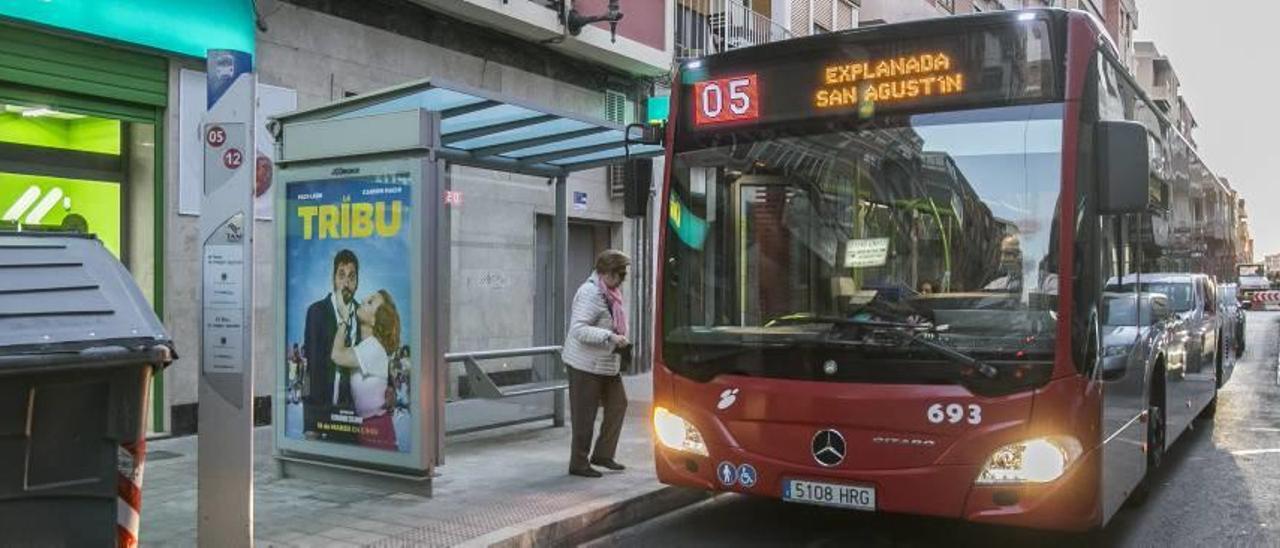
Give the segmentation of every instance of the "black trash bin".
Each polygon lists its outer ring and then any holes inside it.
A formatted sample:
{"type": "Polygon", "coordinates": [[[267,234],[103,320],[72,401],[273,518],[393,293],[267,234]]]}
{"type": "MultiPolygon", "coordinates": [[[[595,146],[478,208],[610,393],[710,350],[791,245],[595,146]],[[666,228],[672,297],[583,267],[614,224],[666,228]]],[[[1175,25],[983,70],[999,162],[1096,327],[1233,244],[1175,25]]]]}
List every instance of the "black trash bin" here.
{"type": "Polygon", "coordinates": [[[54,234],[0,232],[0,529],[0,544],[22,546],[103,546],[136,544],[141,498],[141,472],[145,446],[147,399],[151,377],[174,359],[172,342],[127,270],[95,238],[54,234]]]}

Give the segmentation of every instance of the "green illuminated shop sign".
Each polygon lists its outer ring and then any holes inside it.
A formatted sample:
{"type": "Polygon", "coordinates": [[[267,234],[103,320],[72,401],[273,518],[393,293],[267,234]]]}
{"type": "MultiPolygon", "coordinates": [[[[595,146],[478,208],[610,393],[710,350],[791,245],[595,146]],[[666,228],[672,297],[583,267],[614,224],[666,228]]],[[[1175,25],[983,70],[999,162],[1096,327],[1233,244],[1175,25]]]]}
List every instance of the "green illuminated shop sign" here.
{"type": "Polygon", "coordinates": [[[254,18],[251,0],[203,0],[197,1],[149,0],[0,0],[0,16],[74,31],[200,58],[204,58],[208,49],[231,49],[254,53],[255,34],[254,18]]]}
{"type": "Polygon", "coordinates": [[[669,113],[670,107],[669,100],[670,96],[656,96],[648,98],[647,105],[647,121],[651,124],[658,124],[667,122],[669,118],[669,113]]]}
{"type": "Polygon", "coordinates": [[[67,179],[0,172],[0,224],[16,224],[95,234],[113,255],[120,256],[121,219],[121,205],[120,184],[115,183],[67,179]]]}

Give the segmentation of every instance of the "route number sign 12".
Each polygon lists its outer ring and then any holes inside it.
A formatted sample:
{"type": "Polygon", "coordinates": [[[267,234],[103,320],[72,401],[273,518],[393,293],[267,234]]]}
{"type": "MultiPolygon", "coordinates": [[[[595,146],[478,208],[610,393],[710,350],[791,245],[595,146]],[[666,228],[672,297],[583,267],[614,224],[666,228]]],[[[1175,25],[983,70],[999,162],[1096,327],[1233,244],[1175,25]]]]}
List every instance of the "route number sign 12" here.
{"type": "Polygon", "coordinates": [[[703,125],[754,120],[759,118],[759,96],[758,79],[756,74],[739,76],[694,83],[695,125],[703,125]]]}

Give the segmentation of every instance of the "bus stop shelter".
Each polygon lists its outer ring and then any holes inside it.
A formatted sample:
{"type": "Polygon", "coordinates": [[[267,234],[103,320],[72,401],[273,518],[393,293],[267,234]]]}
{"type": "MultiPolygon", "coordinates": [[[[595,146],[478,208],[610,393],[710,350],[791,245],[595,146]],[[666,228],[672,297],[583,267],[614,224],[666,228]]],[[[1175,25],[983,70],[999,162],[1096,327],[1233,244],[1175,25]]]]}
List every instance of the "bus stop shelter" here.
{"type": "MultiPolygon", "coordinates": [[[[483,414],[486,407],[508,399],[544,395],[551,408],[545,417],[563,425],[565,377],[557,357],[567,324],[569,174],[662,154],[661,145],[628,143],[626,127],[523,102],[491,92],[427,79],[277,118],[270,125],[277,142],[280,169],[275,186],[275,340],[284,359],[276,366],[275,425],[276,456],[284,473],[354,474],[361,479],[429,492],[433,467],[441,463],[446,432],[507,424],[504,420],[449,421],[450,415],[483,414]],[[450,333],[453,218],[465,189],[455,187],[454,171],[464,167],[542,178],[555,188],[550,260],[550,341],[519,347],[450,352],[450,333]],[[497,382],[482,360],[534,359],[533,378],[515,385],[497,382]],[[450,398],[451,367],[463,372],[470,399],[450,398]]],[[[468,314],[504,314],[504,310],[468,310],[468,314]]]]}

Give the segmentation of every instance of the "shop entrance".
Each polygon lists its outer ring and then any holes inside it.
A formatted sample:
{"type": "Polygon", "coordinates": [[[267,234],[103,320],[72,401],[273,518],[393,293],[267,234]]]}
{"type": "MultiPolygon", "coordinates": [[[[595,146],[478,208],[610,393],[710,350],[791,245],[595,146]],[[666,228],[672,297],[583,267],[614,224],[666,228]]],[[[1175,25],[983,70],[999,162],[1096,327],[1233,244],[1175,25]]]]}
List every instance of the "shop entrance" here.
{"type": "MultiPolygon", "coordinates": [[[[162,119],[168,100],[168,63],[167,59],[0,23],[0,118],[0,226],[30,230],[69,230],[96,234],[108,250],[125,264],[154,308],[163,318],[163,158],[162,119]]],[[[165,430],[163,375],[154,377],[150,431],[165,430]]]]}

